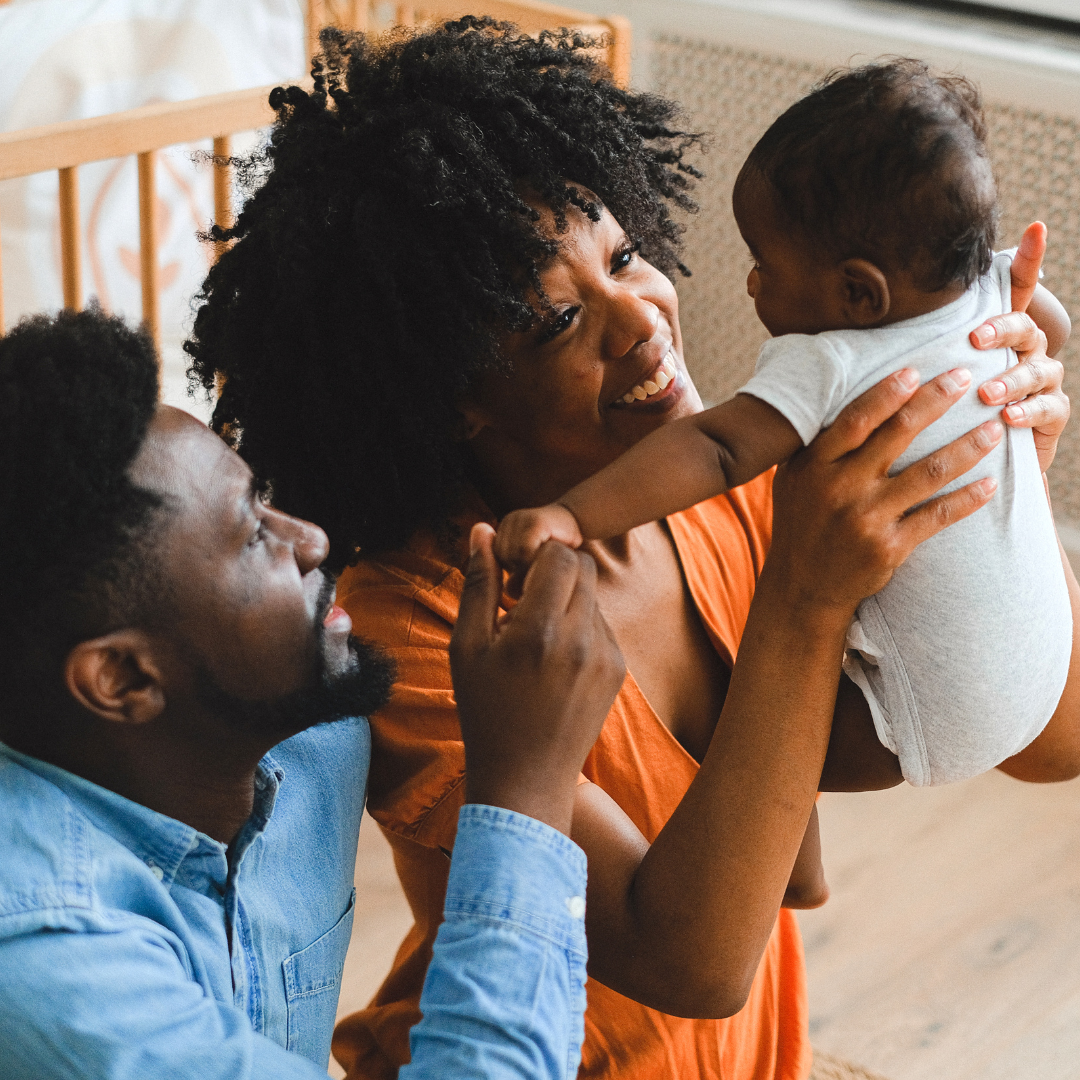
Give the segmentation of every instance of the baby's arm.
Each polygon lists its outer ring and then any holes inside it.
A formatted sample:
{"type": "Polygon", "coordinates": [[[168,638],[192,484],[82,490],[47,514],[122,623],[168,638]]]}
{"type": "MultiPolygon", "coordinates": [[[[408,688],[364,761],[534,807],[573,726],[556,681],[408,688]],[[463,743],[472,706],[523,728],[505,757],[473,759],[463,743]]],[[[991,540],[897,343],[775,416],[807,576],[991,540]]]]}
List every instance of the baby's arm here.
{"type": "Polygon", "coordinates": [[[799,434],[778,410],[751,395],[737,394],[734,398],[702,413],[665,424],[645,437],[615,461],[566,493],[558,502],[547,507],[513,512],[502,520],[496,540],[496,552],[504,567],[525,568],[545,540],[556,539],[575,547],[586,539],[605,539],[674,513],[746,482],[789,457],[803,445],[799,434]]]}

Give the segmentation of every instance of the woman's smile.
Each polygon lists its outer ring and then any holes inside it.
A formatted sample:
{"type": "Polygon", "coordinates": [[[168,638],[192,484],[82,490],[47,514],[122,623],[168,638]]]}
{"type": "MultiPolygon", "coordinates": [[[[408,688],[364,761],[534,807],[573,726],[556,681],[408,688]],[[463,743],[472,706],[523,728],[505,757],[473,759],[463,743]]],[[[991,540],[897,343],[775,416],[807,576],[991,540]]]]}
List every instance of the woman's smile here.
{"type": "Polygon", "coordinates": [[[680,379],[676,358],[670,348],[661,360],[640,382],[636,383],[623,395],[610,405],[615,408],[633,408],[638,409],[663,403],[666,407],[674,402],[686,390],[686,379],[680,379]]]}

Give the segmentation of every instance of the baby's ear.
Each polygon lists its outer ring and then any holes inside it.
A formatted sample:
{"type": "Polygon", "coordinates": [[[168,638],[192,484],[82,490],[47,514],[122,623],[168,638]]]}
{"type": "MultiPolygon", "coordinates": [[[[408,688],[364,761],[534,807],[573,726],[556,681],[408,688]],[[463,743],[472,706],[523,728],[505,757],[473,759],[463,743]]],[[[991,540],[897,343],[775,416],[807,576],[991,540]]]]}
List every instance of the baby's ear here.
{"type": "Polygon", "coordinates": [[[886,318],[891,306],[891,298],[886,276],[877,266],[865,259],[852,258],[841,261],[838,266],[841,284],[843,311],[851,328],[862,328],[876,325],[886,318]]]}

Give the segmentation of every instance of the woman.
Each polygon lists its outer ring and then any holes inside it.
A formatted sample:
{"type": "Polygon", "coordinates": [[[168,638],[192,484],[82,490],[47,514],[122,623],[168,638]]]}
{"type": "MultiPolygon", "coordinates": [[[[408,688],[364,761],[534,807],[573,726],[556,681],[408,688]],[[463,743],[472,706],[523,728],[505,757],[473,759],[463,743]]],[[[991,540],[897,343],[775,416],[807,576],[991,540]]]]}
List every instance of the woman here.
{"type": "MultiPolygon", "coordinates": [[[[665,274],[681,269],[671,207],[688,209],[691,168],[682,158],[698,139],[674,128],[672,104],[615,88],[571,34],[534,41],[493,25],[469,20],[380,43],[328,34],[314,92],[274,91],[279,117],[269,151],[270,172],[225,238],[237,241],[210,274],[189,351],[205,387],[226,376],[213,424],[239,438],[242,454],[272,483],[276,502],[326,527],[341,577],[338,595],[361,633],[390,649],[399,666],[394,702],[374,718],[369,807],[389,838],[416,921],[373,1005],[340,1025],[334,1052],[353,1076],[390,1077],[408,1056],[407,1036],[440,915],[466,769],[452,694],[448,645],[463,582],[466,536],[486,552],[484,527],[512,508],[545,502],[602,466],[659,424],[701,407],[683,361],[675,290],[665,274]],[[625,394],[662,370],[676,372],[657,393],[628,405],[625,394]]],[[[838,679],[844,632],[857,600],[877,590],[919,540],[985,502],[991,492],[968,488],[907,514],[988,451],[996,440],[994,424],[891,480],[886,470],[904,444],[962,393],[963,381],[945,376],[919,391],[897,375],[879,386],[778,475],[776,533],[772,535],[772,476],[592,550],[602,604],[631,671],[585,768],[572,833],[589,857],[589,1006],[581,1076],[804,1078],[809,1069],[803,960],[794,915],[780,908],[811,813],[832,723],[859,727],[863,698],[838,679]]],[[[1038,356],[1009,377],[1043,419],[1050,457],[1067,413],[1058,371],[1038,356]]],[[[1054,722],[1065,747],[1075,745],[1077,706],[1071,687],[1054,722]]],[[[821,884],[803,873],[791,902],[819,902],[821,884]]],[[[812,829],[801,861],[815,865],[812,829]]]]}

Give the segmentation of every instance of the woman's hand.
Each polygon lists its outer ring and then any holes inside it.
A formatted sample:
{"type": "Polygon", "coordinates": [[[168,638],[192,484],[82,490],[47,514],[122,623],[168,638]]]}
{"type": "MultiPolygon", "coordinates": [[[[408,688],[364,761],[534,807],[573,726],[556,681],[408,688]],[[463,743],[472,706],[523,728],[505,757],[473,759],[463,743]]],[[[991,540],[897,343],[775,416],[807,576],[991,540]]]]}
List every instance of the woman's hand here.
{"type": "Polygon", "coordinates": [[[1037,221],[1026,230],[1012,265],[1012,290],[1014,311],[992,318],[972,332],[970,341],[978,349],[1014,348],[1020,361],[1003,374],[983,384],[979,390],[980,399],[987,405],[1003,407],[1001,415],[1004,423],[1017,428],[1032,428],[1041,469],[1044,473],[1053,461],[1058,440],[1070,416],[1070,402],[1062,387],[1064,371],[1062,363],[1047,356],[1047,337],[1026,312],[1038,288],[1038,276],[1046,244],[1046,227],[1037,221]]]}
{"type": "Polygon", "coordinates": [[[988,477],[934,499],[935,492],[976,465],[1000,441],[1004,429],[993,419],[891,477],[889,469],[918,433],[942,416],[970,386],[970,374],[962,369],[946,372],[919,388],[917,372],[907,368],[888,377],[850,404],[831,425],[779,469],[774,486],[775,514],[773,546],[761,580],[785,593],[789,604],[813,606],[819,618],[831,608],[845,627],[859,601],[881,589],[918,543],[983,506],[996,490],[996,481],[988,477]]]}

